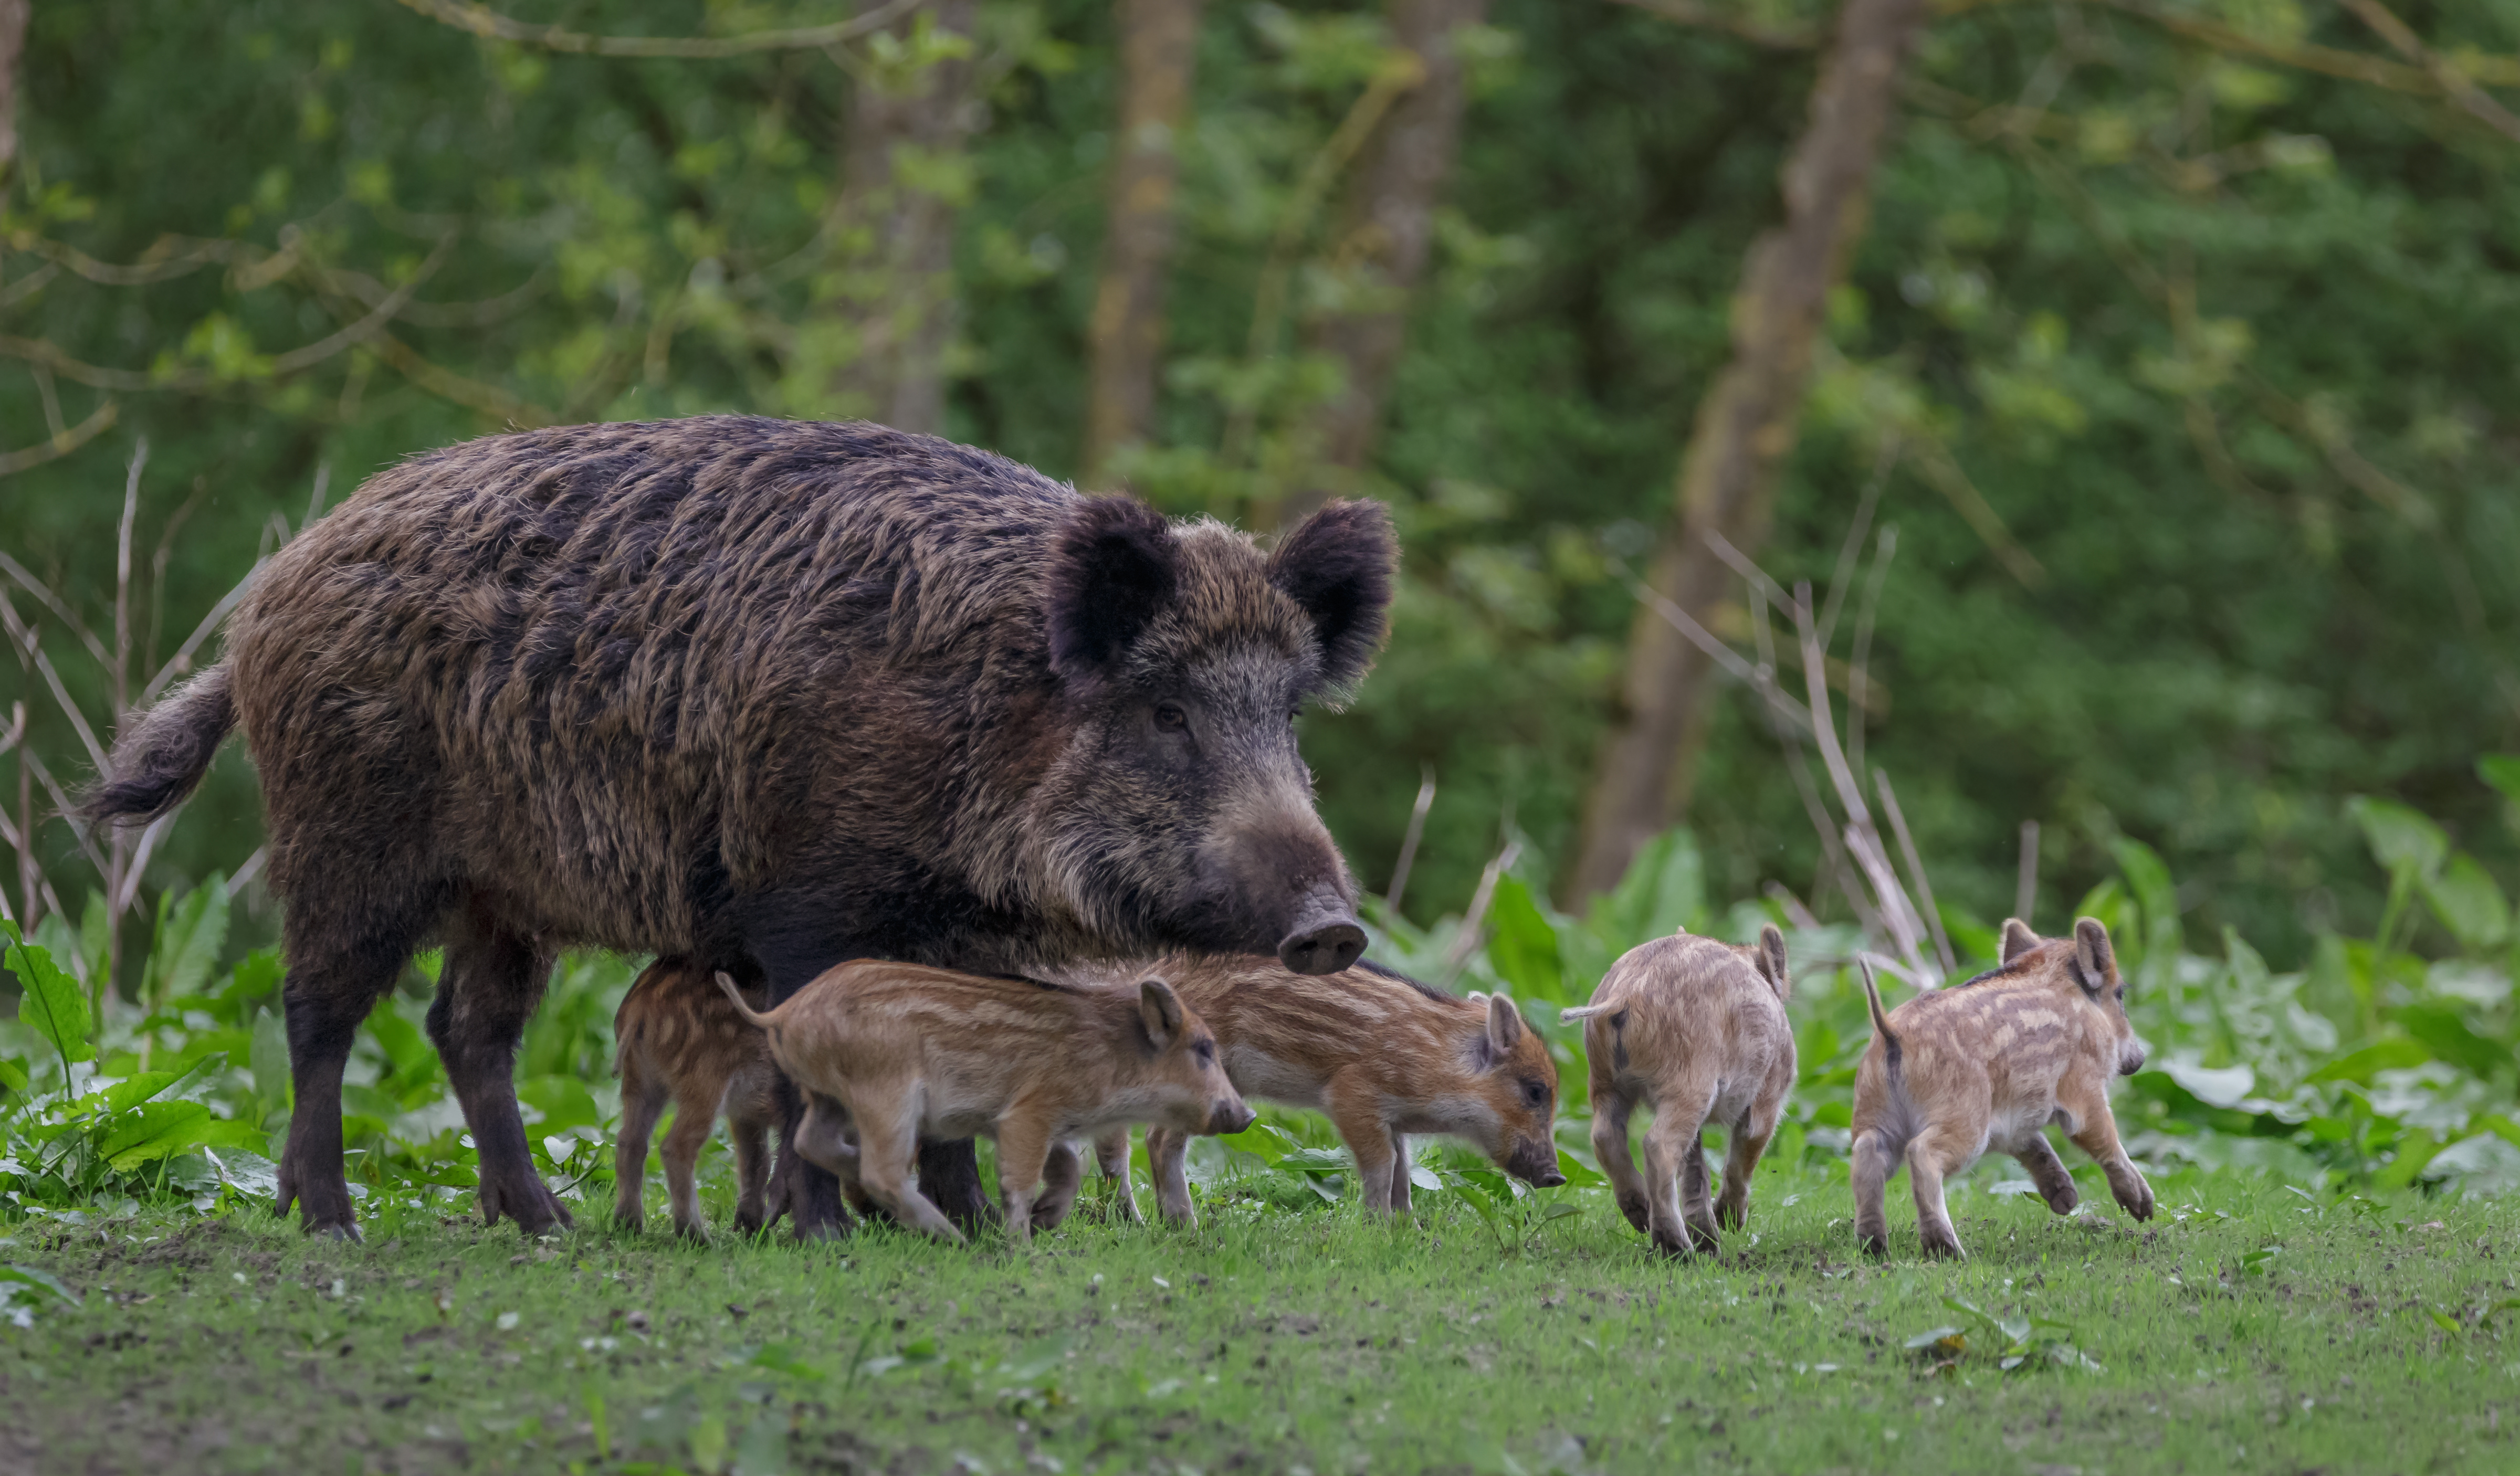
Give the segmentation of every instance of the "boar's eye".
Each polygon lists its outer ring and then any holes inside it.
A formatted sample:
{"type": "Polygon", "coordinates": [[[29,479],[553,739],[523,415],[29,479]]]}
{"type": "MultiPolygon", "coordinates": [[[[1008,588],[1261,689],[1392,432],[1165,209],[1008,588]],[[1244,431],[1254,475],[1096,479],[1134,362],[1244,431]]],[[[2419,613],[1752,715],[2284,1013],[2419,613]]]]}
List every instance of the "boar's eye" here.
{"type": "Polygon", "coordinates": [[[1522,1094],[1527,1103],[1535,1109],[1545,1106],[1549,1099],[1549,1089],[1544,1083],[1533,1079],[1523,1079],[1520,1083],[1522,1094]]]}
{"type": "Polygon", "coordinates": [[[1161,702],[1154,709],[1154,722],[1158,731],[1168,733],[1186,733],[1188,726],[1188,715],[1183,707],[1173,702],[1161,702]]]}
{"type": "Polygon", "coordinates": [[[1212,1042],[1203,1040],[1196,1043],[1193,1048],[1194,1054],[1200,1065],[1213,1065],[1215,1057],[1215,1050],[1212,1042]]]}

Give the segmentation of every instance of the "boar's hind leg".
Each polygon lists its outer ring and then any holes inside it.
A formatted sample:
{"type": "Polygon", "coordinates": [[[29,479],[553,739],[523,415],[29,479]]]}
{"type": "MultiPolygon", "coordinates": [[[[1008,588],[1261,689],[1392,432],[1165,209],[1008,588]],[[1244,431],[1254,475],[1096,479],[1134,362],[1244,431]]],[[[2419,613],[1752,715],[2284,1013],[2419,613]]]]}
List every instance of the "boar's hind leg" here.
{"type": "Polygon", "coordinates": [[[693,1092],[678,1099],[675,1122],[668,1131],[662,1151],[673,1223],[679,1234],[705,1243],[709,1238],[705,1217],[698,1200],[696,1179],[697,1160],[703,1150],[714,1125],[719,1097],[704,1092],[693,1092]]]}
{"type": "Polygon", "coordinates": [[[1715,1209],[1715,1219],[1722,1229],[1739,1230],[1746,1223],[1746,1206],[1755,1170],[1776,1129],[1778,1104],[1758,1103],[1732,1129],[1720,1196],[1715,1209]]]}
{"type": "Polygon", "coordinates": [[[1855,1227],[1861,1249],[1868,1255],[1879,1258],[1887,1253],[1884,1196],[1886,1182],[1896,1171],[1900,1159],[1879,1132],[1868,1129],[1857,1137],[1851,1146],[1850,1180],[1855,1203],[1855,1227]]]}
{"type": "Polygon", "coordinates": [[[290,960],[283,999],[294,1097],[286,1145],[277,1172],[277,1212],[298,1206],[304,1230],[357,1241],[359,1235],[344,1175],[340,1097],[344,1069],[357,1027],[391,985],[410,956],[409,937],[344,948],[334,945],[301,920],[322,915],[319,906],[301,897],[288,915],[287,947],[290,960]]]}
{"type": "Polygon", "coordinates": [[[516,1050],[546,983],[553,959],[531,941],[475,913],[460,921],[450,936],[436,997],[428,1015],[428,1028],[457,1096],[479,1157],[479,1199],[485,1226],[511,1217],[527,1235],[572,1226],[569,1215],[534,1171],[514,1085],[516,1050]]]}
{"type": "Polygon", "coordinates": [[[1107,1130],[1094,1140],[1098,1173],[1106,1183],[1111,1201],[1105,1216],[1133,1224],[1144,1224],[1144,1218],[1135,1197],[1130,1166],[1131,1140],[1129,1127],[1124,1124],[1107,1130]]]}
{"type": "Polygon", "coordinates": [[[878,1117],[872,1109],[856,1117],[859,1143],[856,1179],[872,1199],[888,1210],[898,1225],[951,1243],[965,1243],[966,1237],[910,1180],[911,1164],[917,1148],[917,1119],[907,1114],[878,1117]]]}
{"type": "Polygon", "coordinates": [[[1160,1216],[1169,1224],[1195,1228],[1198,1220],[1188,1183],[1186,1162],[1190,1135],[1172,1128],[1150,1127],[1147,1135],[1147,1147],[1160,1216]]]}
{"type": "Polygon", "coordinates": [[[1595,1114],[1591,1137],[1598,1161],[1611,1182],[1618,1206],[1629,1223],[1641,1233],[1650,1233],[1648,1192],[1637,1170],[1629,1141],[1629,1125],[1638,1102],[1636,1097],[1617,1091],[1597,1074],[1594,1079],[1595,1114]]]}
{"type": "Polygon", "coordinates": [[[623,1051],[622,1090],[623,1116],[616,1140],[615,1162],[616,1199],[614,1222],[622,1229],[636,1232],[644,1229],[643,1197],[645,1165],[654,1127],[669,1096],[665,1084],[655,1078],[637,1051],[623,1051]]]}
{"type": "Polygon", "coordinates": [[[1071,1144],[1061,1141],[1051,1145],[1043,1172],[1043,1189],[1032,1205],[1032,1226],[1042,1230],[1053,1229],[1064,1221],[1074,1206],[1083,1182],[1082,1160],[1071,1144]]]}
{"type": "Polygon", "coordinates": [[[1393,1159],[1389,1182],[1388,1205],[1395,1215],[1406,1215],[1412,1211],[1411,1151],[1406,1135],[1394,1130],[1389,1139],[1393,1159]]]}
{"type": "Polygon", "coordinates": [[[948,1142],[921,1142],[918,1153],[919,1176],[922,1193],[943,1212],[968,1231],[976,1231],[987,1224],[991,1209],[981,1184],[975,1148],[970,1139],[948,1142]]]}
{"type": "Polygon", "coordinates": [[[2070,1175],[2041,1130],[2032,1133],[2013,1155],[2027,1173],[2053,1214],[2068,1215],[2078,1206],[2079,1196],[2070,1175]]]}
{"type": "Polygon", "coordinates": [[[1911,1175],[1912,1194],[1917,1208],[1920,1239],[1923,1251],[1928,1257],[1959,1257],[1964,1254],[1948,1212],[1944,1187],[1947,1167],[1965,1164],[1966,1154],[1947,1152],[1931,1129],[1910,1143],[1906,1156],[1911,1175]]]}
{"type": "Polygon", "coordinates": [[[766,1137],[776,1126],[776,1118],[765,1118],[746,1111],[730,1113],[729,1128],[739,1173],[739,1199],[734,1223],[740,1233],[758,1234],[773,1217],[768,1206],[767,1186],[770,1176],[770,1159],[766,1137]]]}
{"type": "Polygon", "coordinates": [[[1655,1117],[1645,1136],[1649,1234],[1658,1248],[1674,1256],[1693,1249],[1712,1252],[1717,1243],[1711,1209],[1705,1206],[1702,1132],[1714,1094],[1711,1084],[1701,1089],[1691,1085],[1660,1093],[1655,1117]]]}

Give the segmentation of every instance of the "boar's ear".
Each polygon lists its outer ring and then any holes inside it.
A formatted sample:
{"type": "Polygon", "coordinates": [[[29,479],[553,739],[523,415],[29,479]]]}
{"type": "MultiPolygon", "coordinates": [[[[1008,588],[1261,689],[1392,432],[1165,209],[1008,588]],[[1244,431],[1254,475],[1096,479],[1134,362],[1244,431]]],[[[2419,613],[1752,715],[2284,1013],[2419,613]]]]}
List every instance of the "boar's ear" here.
{"type": "Polygon", "coordinates": [[[1385,637],[1397,550],[1388,513],[1379,502],[1332,500],[1281,538],[1268,563],[1268,578],[1309,615],[1321,645],[1324,686],[1333,692],[1348,690],[1365,674],[1385,637]]]}
{"type": "Polygon", "coordinates": [[[2001,962],[2008,965],[2025,954],[2040,947],[2042,941],[2028,925],[2019,919],[2007,917],[2002,927],[2001,962]]]}
{"type": "Polygon", "coordinates": [[[2096,918],[2082,917],[2075,924],[2077,981],[2088,994],[2096,997],[2105,989],[2115,969],[2112,946],[2105,925],[2096,918]]]}
{"type": "Polygon", "coordinates": [[[1758,944],[1758,967],[1781,1001],[1789,997],[1791,987],[1782,933],[1772,923],[1762,925],[1758,944]]]}
{"type": "Polygon", "coordinates": [[[1160,514],[1133,498],[1114,496],[1087,499],[1058,532],[1052,552],[1045,596],[1045,623],[1051,666],[1060,677],[1073,678],[1100,672],[1120,656],[1174,596],[1179,580],[1177,548],[1172,531],[1160,514]]]}
{"type": "Polygon", "coordinates": [[[1183,1031],[1184,1011],[1180,1000],[1168,984],[1159,979],[1149,978],[1140,982],[1140,1017],[1143,1028],[1157,1052],[1168,1049],[1183,1031]]]}
{"type": "Polygon", "coordinates": [[[1508,996],[1501,992],[1486,997],[1487,1014],[1486,1038],[1496,1057],[1501,1059],[1510,1055],[1522,1038],[1526,1027],[1515,1004],[1508,996]]]}

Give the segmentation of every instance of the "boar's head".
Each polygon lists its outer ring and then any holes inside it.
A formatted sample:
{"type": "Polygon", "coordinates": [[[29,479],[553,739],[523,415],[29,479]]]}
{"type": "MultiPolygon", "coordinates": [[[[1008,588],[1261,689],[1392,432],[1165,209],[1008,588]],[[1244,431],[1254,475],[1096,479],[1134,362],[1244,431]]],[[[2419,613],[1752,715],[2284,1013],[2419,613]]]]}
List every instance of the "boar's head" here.
{"type": "Polygon", "coordinates": [[[1477,1076],[1486,1106],[1469,1134],[1505,1171],[1544,1188],[1565,1184],[1552,1136],[1557,1073],[1544,1042],[1527,1026],[1512,999],[1503,994],[1471,994],[1468,999],[1485,1006],[1484,1031],[1469,1045],[1469,1064],[1477,1076]]]}
{"type": "Polygon", "coordinates": [[[2018,919],[2006,918],[2002,931],[2002,962],[2007,968],[2035,952],[2046,950],[2032,964],[2060,968],[2076,989],[2100,1010],[2110,1034],[2117,1073],[2131,1076],[2141,1070],[2146,1060],[2145,1047],[2134,1028],[2125,1008],[2127,986],[2118,969],[2106,925],[2094,917],[2078,918],[2072,940],[2043,941],[2018,919]]]}
{"type": "Polygon", "coordinates": [[[1263,554],[1247,537],[1209,519],[1176,525],[1130,498],[1088,499],[1057,535],[1044,584],[1046,653],[1066,708],[1065,744],[1036,792],[1030,829],[1052,891],[1087,929],[1132,952],[1187,950],[1275,955],[1296,973],[1327,974],[1348,967],[1364,948],[1354,882],[1314,807],[1310,776],[1296,748],[1295,720],[1307,701],[1338,702],[1366,671],[1384,635],[1396,554],[1387,514],[1377,503],[1331,502],[1263,554]]]}
{"type": "Polygon", "coordinates": [[[1158,1125],[1200,1136],[1229,1135],[1247,1130],[1256,1116],[1227,1076],[1213,1033],[1165,982],[1150,977],[1139,983],[1139,1032],[1147,1075],[1140,1090],[1148,1112],[1160,1120],[1158,1125]]]}

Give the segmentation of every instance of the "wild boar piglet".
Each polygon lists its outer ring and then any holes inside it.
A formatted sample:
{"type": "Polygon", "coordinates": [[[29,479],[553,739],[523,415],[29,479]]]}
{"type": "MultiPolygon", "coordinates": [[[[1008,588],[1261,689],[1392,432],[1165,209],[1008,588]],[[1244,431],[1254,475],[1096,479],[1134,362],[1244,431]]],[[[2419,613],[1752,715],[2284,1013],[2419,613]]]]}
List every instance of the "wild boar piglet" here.
{"type": "Polygon", "coordinates": [[[1716,1249],[1719,1228],[1738,1230],[1744,1223],[1751,1180],[1796,1076],[1796,1051],[1784,1006],[1790,987],[1782,935],[1770,924],[1754,948],[1683,933],[1650,941],[1625,954],[1604,976],[1589,1005],[1560,1014],[1584,1022],[1595,1121],[1591,1139],[1629,1222],[1666,1253],[1716,1249]],[[1710,1204],[1702,1131],[1718,1124],[1729,1130],[1729,1153],[1719,1199],[1710,1204]],[[1641,1182],[1629,1146],[1629,1119],[1640,1104],[1652,1116],[1645,1135],[1645,1175],[1641,1182]]]}
{"type": "Polygon", "coordinates": [[[2140,1070],[2145,1053],[2125,1012],[2125,992],[2104,923],[2085,917],[2070,939],[2042,940],[2017,918],[2003,923],[2001,967],[1958,986],[1920,994],[1885,1015],[1868,967],[1865,983],[1876,1032],[1859,1066],[1854,1097],[1851,1176],[1859,1240],[1868,1254],[1886,1253],[1884,1185],[1904,1163],[1911,1175],[1923,1249],[1929,1255],[1958,1256],[1963,1253],[1945,1205],[1944,1182],[1991,1149],[2016,1157],[2054,1213],[2069,1214],[2078,1202],[2077,1189],[2043,1130],[2052,1121],[2100,1165],[2120,1205],[2138,1221],[2153,1214],[2154,1195],[2119,1141],[2108,1098],[2111,1077],[2140,1070]]]}
{"type": "Polygon", "coordinates": [[[646,1159],[654,1126],[669,1100],[676,1114],[661,1150],[674,1228],[684,1235],[706,1241],[709,1232],[696,1193],[696,1163],[720,1113],[728,1118],[739,1176],[737,1230],[752,1233],[777,1217],[767,1209],[768,1137],[780,1126],[779,1080],[759,1031],[749,1027],[703,969],[680,961],[660,959],[640,975],[616,1013],[616,1066],[622,1090],[622,1122],[616,1147],[616,1224],[634,1230],[644,1228],[643,1185],[646,1159]]]}
{"type": "Polygon", "coordinates": [[[902,1225],[959,1244],[965,1236],[909,1180],[919,1141],[990,1136],[996,1141],[1007,1233],[1018,1243],[1063,1217],[1077,1190],[1078,1161],[1064,1141],[1098,1136],[1114,1125],[1143,1120],[1190,1132],[1238,1133],[1253,1117],[1220,1064],[1215,1037],[1167,983],[1151,976],[1128,985],[1059,984],[865,960],[836,966],[768,1012],[753,1012],[724,973],[718,982],[743,1017],[764,1029],[772,1060],[803,1093],[807,1105],[795,1138],[799,1152],[880,1203],[902,1225]],[[1046,1166],[1058,1168],[1044,1191],[1046,1166]]]}
{"type": "MultiPolygon", "coordinates": [[[[1318,977],[1299,975],[1267,959],[1166,960],[1163,972],[1217,1035],[1228,1074],[1244,1096],[1328,1113],[1356,1160],[1368,1213],[1396,1214],[1411,1208],[1410,1135],[1442,1134],[1473,1143],[1507,1172],[1545,1187],[1563,1184],[1552,1132],[1557,1086],[1556,1067],[1508,996],[1457,996],[1372,963],[1318,977]]],[[[1147,1135],[1159,1209],[1169,1222],[1195,1223],[1185,1171],[1189,1133],[1166,1125],[1147,1135]]],[[[1115,1161],[1125,1169],[1125,1141],[1097,1144],[1107,1175],[1115,1161]]]]}

